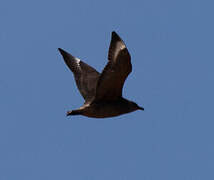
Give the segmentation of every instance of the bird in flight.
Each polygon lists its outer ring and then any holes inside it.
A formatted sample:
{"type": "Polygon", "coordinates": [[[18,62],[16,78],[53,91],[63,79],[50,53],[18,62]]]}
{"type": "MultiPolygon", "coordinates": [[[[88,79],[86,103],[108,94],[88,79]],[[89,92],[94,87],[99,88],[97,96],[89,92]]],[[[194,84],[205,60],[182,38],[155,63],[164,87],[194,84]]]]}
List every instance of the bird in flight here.
{"type": "Polygon", "coordinates": [[[92,67],[60,48],[58,49],[60,52],[66,64],[73,73],[78,88],[81,94],[85,100],[85,102],[79,109],[73,110],[67,112],[67,116],[76,115],[81,115],[94,118],[103,118],[112,117],[120,115],[138,110],[144,110],[144,108],[139,106],[134,102],[128,100],[122,97],[122,91],[124,83],[126,79],[132,70],[131,58],[127,48],[123,41],[116,32],[113,31],[108,54],[108,62],[101,74],[92,67]]]}

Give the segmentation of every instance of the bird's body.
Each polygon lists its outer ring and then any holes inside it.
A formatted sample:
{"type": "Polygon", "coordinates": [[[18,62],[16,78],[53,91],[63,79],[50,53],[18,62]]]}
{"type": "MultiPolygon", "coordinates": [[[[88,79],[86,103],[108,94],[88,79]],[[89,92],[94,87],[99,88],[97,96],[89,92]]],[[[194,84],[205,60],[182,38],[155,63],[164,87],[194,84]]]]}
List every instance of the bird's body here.
{"type": "Polygon", "coordinates": [[[97,118],[101,118],[112,117],[127,113],[131,112],[137,109],[134,109],[129,106],[130,103],[131,102],[123,98],[112,101],[108,101],[92,102],[88,104],[84,104],[82,107],[77,110],[70,111],[69,110],[68,115],[83,115],[89,117],[97,118]]]}
{"type": "Polygon", "coordinates": [[[85,101],[83,106],[76,110],[68,111],[66,115],[83,115],[88,117],[101,118],[111,117],[116,116],[127,113],[137,110],[144,110],[143,108],[138,106],[137,104],[122,97],[122,89],[125,81],[127,77],[132,70],[131,59],[130,55],[124,43],[118,35],[114,32],[112,32],[112,37],[110,45],[108,59],[108,63],[105,67],[101,74],[93,68],[82,61],[63,50],[59,48],[59,50],[63,57],[65,62],[74,74],[77,86],[85,101]]]}

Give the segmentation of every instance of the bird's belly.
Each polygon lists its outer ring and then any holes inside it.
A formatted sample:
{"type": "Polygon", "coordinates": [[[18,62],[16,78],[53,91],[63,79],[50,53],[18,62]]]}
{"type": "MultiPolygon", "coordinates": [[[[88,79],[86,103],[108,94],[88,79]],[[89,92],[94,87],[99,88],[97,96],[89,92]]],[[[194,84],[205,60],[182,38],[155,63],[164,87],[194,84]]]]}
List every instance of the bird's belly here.
{"type": "Polygon", "coordinates": [[[88,117],[100,118],[104,118],[117,116],[122,114],[130,112],[128,110],[123,108],[124,107],[118,104],[110,103],[103,103],[101,104],[95,104],[91,105],[87,108],[85,108],[84,112],[81,114],[88,117]]]}

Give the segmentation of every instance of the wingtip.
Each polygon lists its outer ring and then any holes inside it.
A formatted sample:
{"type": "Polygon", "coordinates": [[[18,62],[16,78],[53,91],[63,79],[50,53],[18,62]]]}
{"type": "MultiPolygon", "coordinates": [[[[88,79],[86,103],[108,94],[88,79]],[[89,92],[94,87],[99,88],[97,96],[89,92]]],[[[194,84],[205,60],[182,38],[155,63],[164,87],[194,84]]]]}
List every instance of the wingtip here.
{"type": "Polygon", "coordinates": [[[112,31],[112,38],[114,36],[118,36],[118,34],[114,31],[112,31]]]}
{"type": "Polygon", "coordinates": [[[65,52],[63,49],[59,48],[58,49],[58,50],[61,54],[65,52]]]}
{"type": "Polygon", "coordinates": [[[60,48],[58,48],[58,49],[60,53],[63,57],[69,56],[70,54],[64,50],[60,48]]]}
{"type": "Polygon", "coordinates": [[[122,40],[118,34],[114,31],[112,31],[112,39],[116,40],[117,41],[122,41],[122,40]]]}

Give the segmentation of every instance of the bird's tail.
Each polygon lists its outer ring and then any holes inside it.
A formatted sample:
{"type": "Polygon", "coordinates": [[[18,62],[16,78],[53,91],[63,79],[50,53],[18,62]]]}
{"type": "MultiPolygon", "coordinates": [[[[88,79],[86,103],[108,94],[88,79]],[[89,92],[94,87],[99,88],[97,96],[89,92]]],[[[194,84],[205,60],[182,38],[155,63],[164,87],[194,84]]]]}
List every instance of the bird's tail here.
{"type": "Polygon", "coordinates": [[[71,110],[73,111],[68,111],[67,114],[67,116],[76,115],[81,115],[82,114],[80,110],[71,110]]]}

